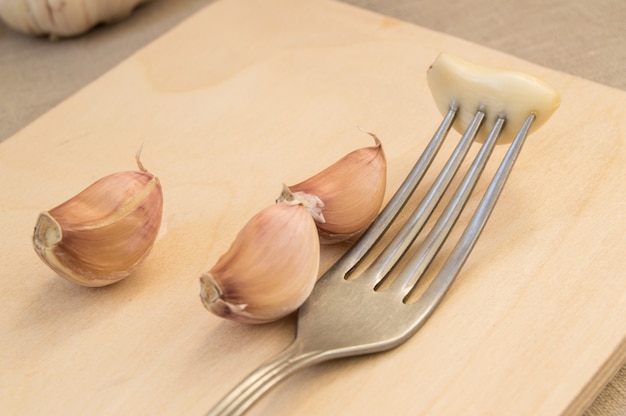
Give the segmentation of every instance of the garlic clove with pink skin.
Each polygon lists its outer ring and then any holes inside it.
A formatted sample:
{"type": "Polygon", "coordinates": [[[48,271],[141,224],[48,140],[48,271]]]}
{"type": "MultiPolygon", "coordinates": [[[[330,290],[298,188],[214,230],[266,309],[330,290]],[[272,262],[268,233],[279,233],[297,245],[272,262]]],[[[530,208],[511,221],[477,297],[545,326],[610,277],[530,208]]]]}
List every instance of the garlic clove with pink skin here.
{"type": "Polygon", "coordinates": [[[319,240],[315,223],[306,207],[297,202],[281,202],[264,209],[251,218],[238,234],[228,251],[222,255],[214,266],[200,277],[201,290],[200,295],[203,305],[211,312],[220,317],[244,323],[254,324],[271,322],[283,318],[298,309],[309,296],[318,277],[320,258],[319,240]]]}
{"type": "Polygon", "coordinates": [[[371,223],[379,212],[382,205],[385,193],[387,168],[385,155],[380,140],[373,134],[369,133],[374,139],[375,145],[361,148],[351,152],[327,168],[308,179],[295,185],[285,187],[278,200],[280,201],[299,200],[309,207],[315,216],[321,242],[325,245],[350,240],[362,233],[371,223]]]}
{"type": "Polygon", "coordinates": [[[129,276],[149,253],[156,239],[161,224],[163,201],[161,185],[157,177],[145,170],[137,154],[138,171],[129,171],[114,173],[100,179],[70,199],[54,208],[40,214],[34,229],[32,240],[35,251],[44,263],[63,278],[83,286],[98,287],[112,284],[129,276]]]}

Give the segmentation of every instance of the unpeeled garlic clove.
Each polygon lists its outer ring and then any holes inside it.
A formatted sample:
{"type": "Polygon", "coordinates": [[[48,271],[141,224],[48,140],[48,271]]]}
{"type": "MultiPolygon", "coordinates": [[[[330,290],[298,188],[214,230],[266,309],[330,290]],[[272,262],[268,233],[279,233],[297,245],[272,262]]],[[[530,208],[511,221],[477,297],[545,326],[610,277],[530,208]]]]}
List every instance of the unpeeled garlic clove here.
{"type": "Polygon", "coordinates": [[[482,66],[471,63],[451,54],[442,53],[436,59],[427,72],[427,81],[438,109],[444,115],[448,113],[451,104],[456,104],[458,108],[454,126],[457,131],[464,132],[479,109],[484,109],[486,113],[484,124],[486,128],[480,130],[477,140],[484,141],[500,115],[507,117],[498,143],[510,143],[530,113],[536,116],[530,131],[534,131],[546,122],[560,105],[559,93],[541,79],[525,73],[482,66]]]}
{"type": "Polygon", "coordinates": [[[48,211],[41,213],[36,223],[33,235],[33,242],[35,250],[41,259],[54,271],[68,280],[82,285],[95,287],[109,285],[127,277],[149,252],[158,234],[162,216],[163,197],[160,182],[154,175],[146,171],[137,156],[139,171],[119,172],[103,177],[69,200],[48,211]]]}
{"type": "Polygon", "coordinates": [[[385,155],[380,140],[373,134],[369,133],[374,139],[376,143],[372,146],[361,148],[351,152],[327,168],[308,179],[295,185],[285,187],[278,201],[298,200],[309,207],[316,220],[321,242],[325,244],[334,243],[348,240],[358,235],[367,228],[377,215],[382,205],[386,186],[386,175],[387,171],[385,155]]]}
{"type": "Polygon", "coordinates": [[[250,219],[240,231],[229,249],[208,272],[200,277],[201,288],[200,297],[205,307],[217,316],[245,323],[264,323],[277,320],[288,315],[300,307],[309,296],[318,277],[320,257],[319,241],[315,224],[306,207],[298,203],[286,203],[282,202],[265,208],[250,219]]]}

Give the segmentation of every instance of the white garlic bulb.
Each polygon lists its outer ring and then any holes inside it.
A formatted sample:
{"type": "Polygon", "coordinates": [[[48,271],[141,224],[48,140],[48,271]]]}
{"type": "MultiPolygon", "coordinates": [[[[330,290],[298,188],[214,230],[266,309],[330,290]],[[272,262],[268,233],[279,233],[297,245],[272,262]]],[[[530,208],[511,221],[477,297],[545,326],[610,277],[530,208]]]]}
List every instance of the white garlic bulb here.
{"type": "Polygon", "coordinates": [[[37,35],[49,35],[53,37],[65,37],[79,35],[89,30],[99,23],[110,23],[124,19],[140,4],[150,0],[0,0],[0,18],[11,28],[26,34],[37,35]]]}
{"type": "Polygon", "coordinates": [[[154,175],[146,171],[137,158],[140,170],[114,173],[97,181],[69,200],[48,211],[41,213],[36,223],[33,235],[33,243],[36,253],[50,268],[68,280],[81,285],[94,287],[112,284],[130,275],[133,269],[142,261],[152,248],[158,233],[162,216],[163,197],[160,182],[154,175]]]}
{"type": "Polygon", "coordinates": [[[536,117],[531,129],[531,133],[543,125],[560,105],[559,93],[541,79],[525,73],[487,67],[474,64],[450,54],[442,53],[436,59],[427,72],[427,80],[434,100],[440,112],[446,115],[452,103],[459,106],[453,128],[462,133],[467,129],[477,110],[484,109],[486,113],[484,121],[485,129],[480,130],[477,140],[484,141],[500,114],[507,117],[498,143],[510,143],[530,113],[536,117]]]}
{"type": "Polygon", "coordinates": [[[308,179],[295,185],[285,187],[278,200],[299,200],[310,209],[316,221],[322,243],[327,244],[345,241],[357,236],[367,228],[379,212],[383,202],[386,186],[386,160],[380,140],[374,135],[370,133],[376,143],[372,146],[361,148],[351,152],[327,168],[308,179]]]}
{"type": "Polygon", "coordinates": [[[200,277],[201,288],[200,297],[205,307],[217,316],[245,323],[264,323],[274,321],[286,316],[298,309],[310,294],[319,274],[320,250],[318,236],[314,221],[306,208],[298,203],[277,203],[264,209],[251,218],[238,234],[230,248],[209,271],[200,277]]]}

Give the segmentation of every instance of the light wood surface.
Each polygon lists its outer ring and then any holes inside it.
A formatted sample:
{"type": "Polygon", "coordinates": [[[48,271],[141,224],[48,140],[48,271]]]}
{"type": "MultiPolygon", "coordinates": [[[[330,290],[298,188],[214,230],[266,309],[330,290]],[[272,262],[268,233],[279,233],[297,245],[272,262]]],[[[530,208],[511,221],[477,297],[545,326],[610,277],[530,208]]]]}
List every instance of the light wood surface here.
{"type": "MultiPolygon", "coordinates": [[[[424,73],[440,51],[452,52],[484,64],[510,67],[540,75],[562,93],[562,105],[550,122],[530,138],[484,234],[453,289],[427,325],[405,345],[387,354],[328,363],[295,376],[261,401],[251,414],[466,414],[551,415],[580,413],[625,359],[626,284],[623,274],[626,151],[624,141],[626,93],[534,65],[489,49],[345,5],[326,1],[262,1],[224,0],[211,5],[143,49],[0,145],[1,226],[8,238],[0,240],[2,250],[0,392],[2,407],[13,414],[202,414],[248,372],[284,347],[293,336],[294,318],[263,326],[247,326],[219,320],[204,310],[198,298],[198,275],[218,258],[248,217],[275,199],[281,184],[303,180],[356,147],[370,144],[357,125],[374,132],[382,139],[389,163],[389,194],[399,184],[441,119],[430,98],[424,73]],[[143,163],[162,180],[165,198],[164,229],[151,255],[132,278],[100,290],[78,287],[55,276],[36,256],[29,241],[38,211],[55,206],[107,173],[134,168],[133,155],[143,142],[143,163]]],[[[323,267],[327,267],[343,247],[324,248],[323,267]]]]}

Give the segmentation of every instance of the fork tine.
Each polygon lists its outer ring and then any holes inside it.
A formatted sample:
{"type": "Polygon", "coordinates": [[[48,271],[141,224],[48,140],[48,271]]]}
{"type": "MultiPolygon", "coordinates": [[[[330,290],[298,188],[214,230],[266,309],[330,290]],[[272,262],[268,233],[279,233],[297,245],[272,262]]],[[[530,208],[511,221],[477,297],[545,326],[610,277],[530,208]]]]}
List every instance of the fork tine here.
{"type": "Polygon", "coordinates": [[[359,278],[362,283],[374,287],[381,281],[404,254],[419,233],[441,199],[465,157],[480,127],[485,115],[484,111],[478,110],[444,167],[420,203],[402,227],[382,252],[359,278]]]}
{"type": "Polygon", "coordinates": [[[461,270],[481,233],[497,201],[524,144],[531,126],[535,119],[534,114],[530,114],[520,129],[505,155],[501,163],[473,215],[458,241],[436,276],[413,306],[415,307],[414,314],[416,318],[416,323],[412,332],[416,331],[434,311],[461,270]]]}
{"type": "Polygon", "coordinates": [[[396,291],[406,295],[421,277],[445,241],[468,200],[470,195],[483,171],[499,137],[505,121],[504,117],[499,117],[493,128],[454,194],[435,224],[408,263],[398,274],[386,290],[396,291]]]}
{"type": "Polygon", "coordinates": [[[453,104],[422,154],[398,189],[369,227],[351,247],[344,253],[340,259],[333,264],[323,277],[334,275],[345,277],[368,252],[388,228],[418,186],[439,150],[455,119],[457,108],[453,104]]]}

